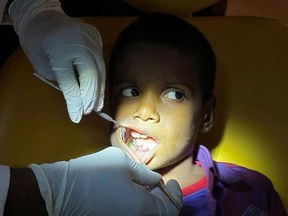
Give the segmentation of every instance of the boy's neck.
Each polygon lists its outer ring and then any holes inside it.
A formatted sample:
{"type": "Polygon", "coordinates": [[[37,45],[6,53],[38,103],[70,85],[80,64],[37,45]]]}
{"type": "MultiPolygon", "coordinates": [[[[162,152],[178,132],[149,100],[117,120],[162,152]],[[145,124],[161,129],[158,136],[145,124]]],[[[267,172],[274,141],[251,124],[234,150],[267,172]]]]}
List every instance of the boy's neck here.
{"type": "Polygon", "coordinates": [[[201,179],[205,174],[204,170],[199,166],[193,163],[193,159],[192,156],[189,156],[184,159],[175,165],[170,166],[156,171],[162,175],[164,181],[166,182],[170,179],[174,179],[178,181],[179,184],[182,189],[195,183],[201,179]]]}

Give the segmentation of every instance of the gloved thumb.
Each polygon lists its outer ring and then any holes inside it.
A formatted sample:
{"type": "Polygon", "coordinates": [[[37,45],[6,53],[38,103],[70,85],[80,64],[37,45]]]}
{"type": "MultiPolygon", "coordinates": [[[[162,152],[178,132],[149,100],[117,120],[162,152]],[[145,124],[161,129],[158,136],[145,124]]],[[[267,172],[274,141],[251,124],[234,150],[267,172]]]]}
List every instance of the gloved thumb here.
{"type": "Polygon", "coordinates": [[[178,203],[182,203],[182,197],[183,197],[180,186],[176,180],[172,179],[171,179],[166,183],[166,187],[174,198],[175,198],[178,203]]]}
{"type": "Polygon", "coordinates": [[[155,201],[159,209],[159,211],[163,213],[163,215],[178,215],[182,206],[182,194],[181,189],[177,181],[175,180],[169,180],[165,185],[165,190],[169,190],[168,191],[170,195],[165,192],[164,191],[163,187],[157,186],[152,189],[151,189],[150,193],[156,198],[155,201]],[[169,196],[173,196],[173,198],[169,196]]]}
{"type": "Polygon", "coordinates": [[[153,186],[159,183],[161,179],[162,178],[160,174],[151,170],[144,164],[139,163],[135,161],[128,157],[127,158],[129,161],[129,167],[132,179],[135,182],[138,184],[145,186],[153,186]]]}

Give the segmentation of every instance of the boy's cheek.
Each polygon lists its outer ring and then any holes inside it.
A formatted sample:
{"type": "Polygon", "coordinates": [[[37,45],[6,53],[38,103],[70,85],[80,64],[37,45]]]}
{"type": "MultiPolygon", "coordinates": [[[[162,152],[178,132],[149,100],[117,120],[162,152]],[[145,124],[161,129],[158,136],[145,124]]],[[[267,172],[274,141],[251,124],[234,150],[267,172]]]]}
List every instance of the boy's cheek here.
{"type": "Polygon", "coordinates": [[[121,145],[119,141],[120,141],[118,136],[117,135],[117,130],[113,130],[113,131],[110,136],[110,141],[112,146],[119,147],[121,147],[121,145]]]}

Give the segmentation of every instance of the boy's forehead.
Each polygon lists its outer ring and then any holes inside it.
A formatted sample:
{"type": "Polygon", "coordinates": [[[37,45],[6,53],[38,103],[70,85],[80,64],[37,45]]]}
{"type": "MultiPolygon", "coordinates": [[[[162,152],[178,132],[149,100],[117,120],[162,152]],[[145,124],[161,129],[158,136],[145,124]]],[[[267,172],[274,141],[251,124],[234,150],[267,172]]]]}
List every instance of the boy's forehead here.
{"type": "Polygon", "coordinates": [[[158,81],[165,80],[166,82],[177,83],[188,83],[195,82],[197,68],[194,63],[193,59],[189,56],[185,55],[178,50],[171,48],[167,47],[151,46],[147,45],[145,46],[132,48],[124,55],[118,59],[117,63],[116,68],[113,75],[115,82],[131,82],[137,80],[158,81]]]}

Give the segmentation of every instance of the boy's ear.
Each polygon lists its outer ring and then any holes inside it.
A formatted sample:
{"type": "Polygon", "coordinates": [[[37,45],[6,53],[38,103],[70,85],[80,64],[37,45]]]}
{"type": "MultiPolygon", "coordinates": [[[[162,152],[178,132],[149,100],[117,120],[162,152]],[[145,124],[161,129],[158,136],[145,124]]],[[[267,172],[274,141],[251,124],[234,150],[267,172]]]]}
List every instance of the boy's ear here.
{"type": "Polygon", "coordinates": [[[207,100],[203,106],[202,125],[201,132],[205,133],[209,131],[212,127],[214,123],[215,114],[216,102],[216,98],[213,94],[213,96],[211,96],[209,100],[207,100]]]}

